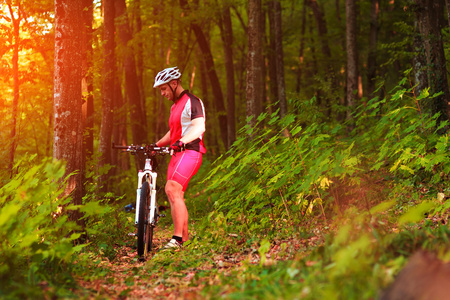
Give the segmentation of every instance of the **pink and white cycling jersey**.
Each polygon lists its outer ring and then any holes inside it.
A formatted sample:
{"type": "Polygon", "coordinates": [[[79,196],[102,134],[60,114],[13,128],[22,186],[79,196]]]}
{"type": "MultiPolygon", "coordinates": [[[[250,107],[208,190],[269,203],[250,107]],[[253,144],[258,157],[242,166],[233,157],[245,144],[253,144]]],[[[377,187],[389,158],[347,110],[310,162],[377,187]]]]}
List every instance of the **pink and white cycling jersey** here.
{"type": "MultiPolygon", "coordinates": [[[[169,122],[171,145],[187,134],[192,126],[192,120],[201,117],[205,118],[205,112],[203,104],[201,100],[186,90],[180,94],[180,96],[177,101],[172,104],[169,122]]],[[[185,145],[187,150],[194,150],[203,154],[207,152],[203,142],[203,134],[199,138],[185,145]]]]}

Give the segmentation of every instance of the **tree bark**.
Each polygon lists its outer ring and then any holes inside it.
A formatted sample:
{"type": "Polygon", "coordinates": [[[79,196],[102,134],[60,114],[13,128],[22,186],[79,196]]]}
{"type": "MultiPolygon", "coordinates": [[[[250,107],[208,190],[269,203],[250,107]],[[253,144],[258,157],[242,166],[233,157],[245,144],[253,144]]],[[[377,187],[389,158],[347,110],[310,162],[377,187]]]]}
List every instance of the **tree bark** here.
{"type": "MultiPolygon", "coordinates": [[[[82,92],[83,96],[82,113],[82,120],[84,136],[82,160],[83,158],[83,167],[88,168],[85,162],[92,160],[92,156],[94,152],[94,99],[93,95],[94,91],[93,77],[90,71],[92,66],[93,48],[92,46],[93,36],[92,26],[93,22],[93,4],[92,0],[83,0],[83,30],[82,47],[83,51],[82,74],[82,92]]],[[[82,174],[84,183],[82,187],[86,186],[86,172],[82,174]]]]}
{"type": "Polygon", "coordinates": [[[423,39],[423,46],[425,50],[427,65],[428,80],[431,94],[442,92],[442,95],[433,98],[433,103],[431,109],[433,114],[440,113],[439,121],[448,120],[450,116],[449,95],[449,90],[447,76],[446,62],[443,45],[442,37],[440,31],[440,14],[442,11],[438,1],[430,0],[415,0],[416,6],[416,14],[421,35],[423,39]]]}
{"type": "Polygon", "coordinates": [[[302,81],[303,70],[304,62],[304,50],[305,42],[306,22],[306,10],[307,0],[304,0],[303,3],[302,13],[301,32],[300,42],[299,57],[297,76],[296,92],[299,94],[302,81]]]}
{"type": "Polygon", "coordinates": [[[143,35],[141,34],[142,28],[142,21],[141,14],[142,16],[141,5],[141,0],[135,0],[133,4],[134,5],[133,10],[135,22],[135,35],[138,35],[138,40],[136,48],[136,69],[137,73],[141,99],[141,107],[143,107],[143,114],[145,119],[147,119],[147,112],[145,103],[146,101],[144,81],[144,50],[143,35]]]}
{"type": "MultiPolygon", "coordinates": [[[[102,117],[99,141],[99,151],[100,155],[99,164],[99,169],[101,169],[106,165],[111,163],[111,142],[113,127],[113,108],[115,88],[114,89],[115,69],[115,53],[114,31],[115,33],[114,18],[115,14],[114,9],[114,3],[111,1],[106,1],[103,6],[104,12],[104,29],[103,38],[104,42],[103,57],[103,69],[102,100],[102,117]]],[[[100,190],[104,193],[108,191],[108,186],[109,172],[103,173],[102,169],[99,178],[100,182],[100,190]]]]}
{"type": "MultiPolygon", "coordinates": [[[[55,0],[55,49],[54,72],[54,122],[53,155],[54,159],[62,160],[66,162],[66,175],[72,174],[67,181],[67,185],[64,194],[67,195],[72,194],[73,204],[78,205],[82,204],[83,191],[82,188],[82,174],[84,171],[84,167],[82,163],[82,121],[81,123],[82,91],[82,62],[81,33],[79,29],[79,21],[82,16],[81,12],[82,8],[81,2],[75,1],[69,3],[63,0],[55,0]]],[[[79,221],[81,214],[76,211],[71,211],[69,219],[79,221]]]]}
{"type": "Polygon", "coordinates": [[[126,12],[126,5],[125,0],[115,0],[115,8],[116,16],[120,22],[117,27],[119,34],[120,41],[124,50],[124,56],[123,61],[125,76],[125,85],[126,93],[130,106],[130,118],[132,130],[133,142],[135,144],[141,144],[147,141],[147,125],[145,115],[145,109],[142,105],[141,98],[141,94],[134,55],[133,50],[128,47],[128,43],[132,38],[128,18],[126,12]]]}
{"type": "Polygon", "coordinates": [[[17,144],[17,138],[16,134],[17,120],[18,111],[19,95],[20,88],[18,63],[19,61],[20,30],[20,23],[22,19],[20,9],[18,11],[18,17],[16,18],[13,11],[12,7],[10,3],[8,3],[8,7],[10,14],[11,21],[13,25],[13,32],[14,40],[12,61],[13,69],[13,92],[12,115],[12,122],[10,136],[11,143],[10,148],[9,163],[8,167],[10,174],[11,179],[15,173],[14,168],[15,152],[17,144]]]}
{"type": "Polygon", "coordinates": [[[445,3],[447,11],[447,17],[448,25],[450,28],[450,0],[445,0],[445,3]]]}
{"type": "Polygon", "coordinates": [[[369,49],[367,67],[367,96],[371,98],[374,91],[376,82],[375,81],[376,77],[377,65],[377,50],[378,32],[379,28],[378,24],[379,6],[379,0],[371,0],[370,28],[369,39],[369,49]]]}
{"type": "Polygon", "coordinates": [[[287,106],[285,86],[284,60],[283,48],[282,25],[282,13],[280,1],[275,0],[271,2],[272,6],[272,9],[274,13],[274,21],[275,47],[276,74],[277,90],[277,98],[279,102],[280,110],[280,114],[283,118],[287,113],[287,106]]]}
{"type": "MultiPolygon", "coordinates": [[[[127,128],[126,105],[125,101],[124,101],[121,88],[119,84],[116,83],[121,82],[119,81],[117,69],[114,73],[116,74],[114,86],[114,117],[113,138],[116,144],[124,146],[128,144],[127,140],[127,128]]],[[[130,160],[129,155],[120,155],[118,151],[112,151],[111,160],[112,158],[112,164],[117,168],[122,171],[130,169],[130,160]]]]}
{"type": "MultiPolygon", "coordinates": [[[[222,140],[225,148],[227,148],[228,143],[227,136],[228,129],[227,124],[227,119],[222,90],[215,68],[214,62],[210,46],[200,25],[194,22],[190,24],[192,30],[193,30],[200,48],[203,54],[207,70],[208,75],[211,85],[216,107],[216,115],[219,119],[220,129],[222,140]]],[[[182,9],[188,12],[189,8],[186,0],[180,0],[180,5],[182,9]]]]}
{"type": "Polygon", "coordinates": [[[321,46],[322,53],[323,53],[325,57],[330,58],[331,56],[331,51],[328,42],[328,36],[327,38],[328,33],[327,26],[324,14],[322,10],[319,6],[316,0],[308,0],[308,3],[312,10],[315,17],[321,46]]]}
{"type": "Polygon", "coordinates": [[[247,110],[246,114],[249,119],[248,124],[253,128],[256,124],[257,118],[262,111],[263,93],[262,66],[262,61],[263,57],[262,52],[262,36],[261,27],[262,11],[261,0],[249,0],[248,5],[248,42],[247,65],[246,92],[247,106],[247,110]]]}
{"type": "Polygon", "coordinates": [[[280,106],[279,101],[276,106],[272,105],[277,102],[278,96],[277,70],[276,53],[276,49],[275,22],[275,13],[273,7],[273,1],[268,2],[269,8],[267,11],[268,15],[269,25],[269,46],[266,51],[268,78],[269,76],[268,85],[268,97],[269,113],[272,113],[272,106],[276,111],[280,106]]]}
{"type": "Polygon", "coordinates": [[[429,86],[426,68],[427,63],[426,62],[426,58],[423,52],[423,40],[420,34],[418,27],[417,20],[415,22],[415,33],[413,41],[414,54],[413,61],[414,78],[415,90],[416,96],[419,96],[423,90],[429,86]]]}
{"type": "Polygon", "coordinates": [[[224,51],[224,57],[227,82],[226,80],[227,88],[227,149],[230,148],[236,139],[235,100],[235,78],[234,74],[233,53],[232,46],[233,48],[233,36],[231,15],[229,6],[226,6],[222,12],[221,24],[220,28],[224,51]]]}
{"type": "Polygon", "coordinates": [[[359,75],[358,70],[358,57],[356,39],[357,28],[356,23],[356,5],[355,0],[346,0],[346,37],[347,59],[347,87],[346,91],[347,105],[348,108],[346,116],[347,120],[351,119],[352,109],[355,104],[355,101],[357,97],[358,83],[358,79],[359,75]]]}
{"type": "MultiPolygon", "coordinates": [[[[336,74],[334,69],[331,63],[331,50],[328,43],[328,34],[327,25],[323,10],[321,8],[318,4],[316,0],[308,0],[307,3],[311,8],[313,12],[316,21],[320,44],[321,44],[321,51],[323,55],[326,60],[326,65],[327,73],[325,78],[331,83],[331,96],[326,97],[325,100],[326,102],[325,107],[327,111],[327,117],[331,116],[331,112],[330,97],[334,99],[338,93],[338,86],[336,78],[336,74]]],[[[343,99],[341,99],[340,104],[344,105],[343,99]]],[[[338,120],[342,117],[338,116],[338,120]]],[[[335,100],[338,101],[338,99],[335,100]]]]}

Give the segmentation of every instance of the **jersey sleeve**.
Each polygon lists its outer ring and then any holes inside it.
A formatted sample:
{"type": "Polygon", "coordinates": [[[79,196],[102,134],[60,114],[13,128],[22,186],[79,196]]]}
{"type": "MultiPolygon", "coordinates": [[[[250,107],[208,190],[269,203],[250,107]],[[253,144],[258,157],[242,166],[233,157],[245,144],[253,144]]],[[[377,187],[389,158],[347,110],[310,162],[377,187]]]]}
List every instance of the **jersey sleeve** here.
{"type": "Polygon", "coordinates": [[[204,107],[202,102],[201,101],[201,100],[194,96],[195,97],[191,97],[191,120],[202,117],[204,118],[205,116],[204,107]]]}

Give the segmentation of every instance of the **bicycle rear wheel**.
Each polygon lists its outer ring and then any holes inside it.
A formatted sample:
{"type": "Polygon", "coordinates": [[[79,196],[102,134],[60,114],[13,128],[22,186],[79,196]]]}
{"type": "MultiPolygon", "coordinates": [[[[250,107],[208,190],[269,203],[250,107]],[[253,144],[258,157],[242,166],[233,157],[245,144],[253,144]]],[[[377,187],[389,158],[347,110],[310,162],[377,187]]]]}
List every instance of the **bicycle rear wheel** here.
{"type": "Polygon", "coordinates": [[[145,259],[148,253],[151,249],[153,234],[153,227],[149,224],[148,219],[149,215],[150,193],[150,188],[149,184],[146,180],[141,187],[140,200],[139,211],[139,215],[137,235],[137,250],[139,258],[145,259]]]}

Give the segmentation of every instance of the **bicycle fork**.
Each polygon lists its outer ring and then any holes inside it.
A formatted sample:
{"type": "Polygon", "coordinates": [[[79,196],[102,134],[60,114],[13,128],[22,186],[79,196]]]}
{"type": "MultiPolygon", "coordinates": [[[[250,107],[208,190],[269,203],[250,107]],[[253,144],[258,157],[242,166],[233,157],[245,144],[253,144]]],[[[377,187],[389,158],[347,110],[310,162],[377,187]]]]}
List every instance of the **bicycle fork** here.
{"type": "Polygon", "coordinates": [[[135,225],[137,225],[139,221],[139,213],[140,199],[142,183],[145,181],[149,181],[150,193],[150,206],[148,212],[149,214],[147,219],[148,221],[148,225],[154,226],[156,223],[155,217],[164,216],[162,215],[155,216],[156,208],[156,189],[157,173],[152,171],[152,167],[150,163],[150,159],[146,159],[144,171],[140,170],[138,173],[138,187],[136,193],[136,206],[135,221],[135,225]]]}

